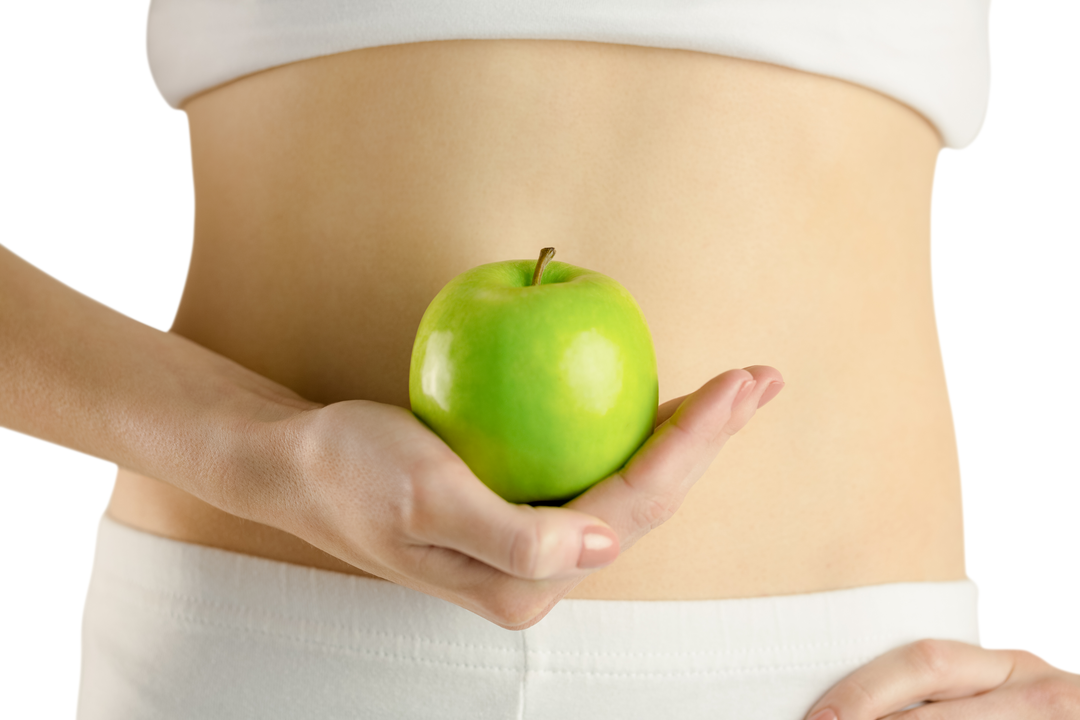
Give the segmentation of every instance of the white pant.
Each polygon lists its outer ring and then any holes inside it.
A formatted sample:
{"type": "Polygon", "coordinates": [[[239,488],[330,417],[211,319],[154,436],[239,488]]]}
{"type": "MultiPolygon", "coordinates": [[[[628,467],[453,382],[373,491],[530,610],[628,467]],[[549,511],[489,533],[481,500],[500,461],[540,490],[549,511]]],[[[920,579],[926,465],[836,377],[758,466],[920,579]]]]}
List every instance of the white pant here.
{"type": "Polygon", "coordinates": [[[83,626],[83,663],[78,712],[80,720],[260,718],[336,718],[561,720],[614,718],[798,720],[831,685],[858,666],[892,648],[926,636],[977,643],[976,586],[970,581],[890,584],[811,594],[709,601],[623,601],[563,600],[538,625],[523,631],[507,631],[455,605],[391,583],[288,564],[160,538],[102,518],[83,626]]]}

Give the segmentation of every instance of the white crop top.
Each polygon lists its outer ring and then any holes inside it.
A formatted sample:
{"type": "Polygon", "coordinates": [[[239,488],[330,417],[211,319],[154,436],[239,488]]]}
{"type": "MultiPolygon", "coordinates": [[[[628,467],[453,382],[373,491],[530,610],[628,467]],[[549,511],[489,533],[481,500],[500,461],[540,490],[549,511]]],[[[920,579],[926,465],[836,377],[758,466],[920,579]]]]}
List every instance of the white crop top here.
{"type": "Polygon", "coordinates": [[[988,0],[151,0],[148,25],[148,55],[154,80],[170,106],[179,107],[192,95],[247,74],[294,61],[361,48],[432,40],[513,38],[579,40],[692,50],[765,62],[846,80],[885,93],[918,111],[938,129],[948,147],[960,148],[970,143],[978,133],[986,111],[989,89],[988,0]]]}

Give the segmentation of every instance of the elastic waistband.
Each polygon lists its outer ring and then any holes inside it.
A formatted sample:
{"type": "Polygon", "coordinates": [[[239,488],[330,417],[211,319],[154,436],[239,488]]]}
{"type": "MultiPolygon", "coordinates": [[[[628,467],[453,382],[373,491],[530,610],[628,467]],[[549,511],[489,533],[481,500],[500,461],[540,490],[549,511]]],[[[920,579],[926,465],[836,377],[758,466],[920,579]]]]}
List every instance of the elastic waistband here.
{"type": "Polygon", "coordinates": [[[138,599],[139,606],[188,625],[242,631],[346,651],[357,648],[400,658],[424,657],[426,663],[481,663],[489,670],[521,671],[523,651],[530,671],[623,674],[752,672],[759,669],[822,667],[866,661],[887,649],[928,636],[978,644],[976,585],[971,581],[894,583],[806,594],[735,599],[684,601],[620,601],[564,599],[540,623],[524,631],[507,631],[449,602],[388,582],[284,563],[158,537],[103,518],[100,525],[91,592],[114,597],[123,604],[138,599]]]}

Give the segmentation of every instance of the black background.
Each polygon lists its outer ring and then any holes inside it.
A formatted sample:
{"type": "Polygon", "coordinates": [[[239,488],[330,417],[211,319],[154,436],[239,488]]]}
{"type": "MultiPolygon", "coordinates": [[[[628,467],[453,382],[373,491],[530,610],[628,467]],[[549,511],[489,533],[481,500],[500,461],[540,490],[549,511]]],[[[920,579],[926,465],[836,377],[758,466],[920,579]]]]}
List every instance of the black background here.
{"type": "MultiPolygon", "coordinates": [[[[1080,668],[1075,597],[1068,581],[1077,575],[1076,504],[1068,497],[1078,477],[1067,456],[1072,434],[1070,368],[1057,366],[1064,358],[1063,335],[1074,335],[1061,282],[1070,270],[1051,250],[1063,241],[1062,193],[1042,178],[1055,161],[1054,154],[1030,147],[1031,123],[1046,121],[1026,112],[1040,101],[1035,90],[1017,86],[1017,70],[1000,72],[992,119],[978,146],[963,155],[944,154],[937,196],[937,281],[949,368],[957,405],[967,475],[972,573],[983,582],[986,642],[1025,645],[1068,667],[1080,668]]],[[[187,254],[189,205],[184,119],[161,106],[146,77],[139,48],[140,5],[117,9],[108,3],[50,18],[50,49],[29,60],[19,43],[4,43],[5,91],[3,96],[4,186],[0,238],[69,282],[152,323],[165,326],[172,312],[187,254]]],[[[70,660],[94,522],[109,486],[112,467],[0,432],[0,475],[16,518],[9,524],[9,569],[34,592],[22,600],[26,623],[55,631],[55,643],[35,646],[62,688],[72,681],[70,660]]],[[[997,33],[997,45],[1007,44],[1008,36],[997,33]]]]}

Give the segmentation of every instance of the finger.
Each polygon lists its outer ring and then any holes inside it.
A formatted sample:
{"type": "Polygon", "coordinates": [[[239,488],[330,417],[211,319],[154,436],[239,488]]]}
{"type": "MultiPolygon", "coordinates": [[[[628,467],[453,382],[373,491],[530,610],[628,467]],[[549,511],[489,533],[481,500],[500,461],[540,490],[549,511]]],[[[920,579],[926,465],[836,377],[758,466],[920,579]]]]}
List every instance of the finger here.
{"type": "Polygon", "coordinates": [[[1002,699],[999,695],[999,690],[979,696],[924,704],[916,708],[887,715],[880,720],[1006,720],[1014,720],[1021,717],[1027,720],[1036,720],[1033,716],[1017,713],[1018,707],[1000,707],[1002,699]]]}
{"type": "Polygon", "coordinates": [[[773,380],[768,383],[758,402],[757,407],[759,409],[776,397],[786,385],[783,381],[779,381],[773,380]]]}
{"type": "Polygon", "coordinates": [[[914,709],[886,716],[883,720],[1014,720],[1019,717],[1028,720],[1048,720],[1080,717],[1080,677],[1049,667],[1049,673],[1015,682],[1016,672],[1005,685],[991,691],[970,697],[930,703],[914,709]]]}
{"type": "MultiPolygon", "coordinates": [[[[684,395],[667,401],[659,406],[656,419],[654,423],[654,429],[660,426],[671,417],[681,404],[690,395],[684,395]]],[[[774,379],[766,381],[766,388],[759,400],[757,406],[759,408],[763,406],[773,399],[783,388],[785,383],[781,380],[774,379]]],[[[742,368],[748,371],[750,368],[742,368]]]]}
{"type": "Polygon", "coordinates": [[[970,696],[997,688],[1009,678],[1015,664],[1013,651],[988,650],[962,642],[943,640],[922,640],[889,651],[854,671],[834,686],[816,703],[806,717],[810,720],[836,720],[823,710],[829,708],[841,720],[875,720],[923,700],[947,700],[970,696]]]}
{"type": "Polygon", "coordinates": [[[756,382],[754,392],[743,402],[737,403],[732,410],[732,415],[724,430],[725,434],[729,437],[741,430],[743,426],[753,418],[756,410],[767,403],[783,389],[784,379],[776,368],[765,365],[752,365],[742,368],[753,375],[756,382]]]}
{"type": "Polygon", "coordinates": [[[777,370],[767,366],[752,366],[748,368],[728,371],[712,379],[697,391],[686,397],[670,417],[660,425],[623,468],[565,506],[596,516],[604,517],[619,535],[624,547],[629,547],[637,538],[667,520],[679,506],[691,486],[703,474],[728,438],[748,422],[768,381],[781,379],[777,370]],[[746,397],[733,407],[738,394],[748,381],[754,382],[746,397]]]}
{"type": "Polygon", "coordinates": [[[600,519],[575,510],[557,507],[535,507],[509,503],[481,482],[455,454],[448,453],[437,460],[413,469],[412,507],[409,514],[408,531],[414,544],[445,548],[466,555],[512,576],[531,580],[584,574],[588,570],[608,564],[619,554],[618,535],[600,519]]]}

